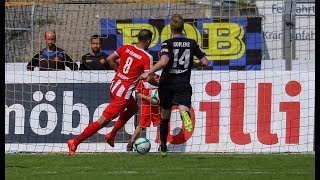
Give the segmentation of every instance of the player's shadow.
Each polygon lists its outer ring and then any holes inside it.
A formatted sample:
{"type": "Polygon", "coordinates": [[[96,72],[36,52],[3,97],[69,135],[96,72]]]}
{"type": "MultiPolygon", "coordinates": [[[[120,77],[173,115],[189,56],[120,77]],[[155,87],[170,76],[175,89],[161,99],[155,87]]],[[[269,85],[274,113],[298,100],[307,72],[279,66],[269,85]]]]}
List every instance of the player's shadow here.
{"type": "MultiPolygon", "coordinates": [[[[179,137],[183,143],[181,144],[173,144],[169,143],[168,146],[168,151],[175,152],[185,152],[186,150],[186,143],[184,139],[185,139],[185,137],[183,133],[182,136],[179,137]]],[[[177,128],[173,129],[173,134],[179,134],[182,129],[179,127],[175,127],[177,128]]]]}

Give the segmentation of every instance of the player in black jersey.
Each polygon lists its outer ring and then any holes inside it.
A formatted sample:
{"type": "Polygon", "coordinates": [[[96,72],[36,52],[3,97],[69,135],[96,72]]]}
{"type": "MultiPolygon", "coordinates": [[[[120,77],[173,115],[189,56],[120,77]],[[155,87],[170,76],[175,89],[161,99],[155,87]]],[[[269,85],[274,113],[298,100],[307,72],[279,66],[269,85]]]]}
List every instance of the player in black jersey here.
{"type": "Polygon", "coordinates": [[[62,49],[56,46],[56,34],[53,30],[49,30],[45,32],[45,36],[46,48],[36,53],[32,59],[27,65],[27,70],[29,70],[33,71],[35,67],[39,67],[40,72],[41,71],[48,71],[65,70],[65,66],[69,67],[72,70],[78,70],[78,66],[68,54],[62,49]]]}
{"type": "Polygon", "coordinates": [[[162,48],[159,53],[160,59],[149,71],[142,74],[140,79],[145,79],[151,74],[161,69],[163,69],[160,80],[158,89],[160,101],[161,111],[160,136],[161,143],[160,146],[160,152],[162,156],[166,156],[167,148],[168,124],[171,114],[171,108],[173,104],[178,105],[181,117],[187,132],[192,132],[193,127],[190,115],[191,98],[192,94],[192,88],[190,83],[191,69],[194,67],[204,67],[208,65],[208,60],[205,53],[200,48],[196,41],[185,37],[182,33],[184,25],[184,21],[181,15],[176,14],[172,16],[170,23],[172,38],[167,40],[162,43],[162,48]],[[194,63],[193,58],[195,56],[200,60],[199,63],[194,63]]]}
{"type": "Polygon", "coordinates": [[[109,56],[103,52],[101,52],[101,39],[99,35],[92,35],[90,41],[90,45],[92,52],[93,53],[88,53],[83,56],[82,57],[79,70],[113,70],[110,66],[106,61],[106,58],[109,56]]]}

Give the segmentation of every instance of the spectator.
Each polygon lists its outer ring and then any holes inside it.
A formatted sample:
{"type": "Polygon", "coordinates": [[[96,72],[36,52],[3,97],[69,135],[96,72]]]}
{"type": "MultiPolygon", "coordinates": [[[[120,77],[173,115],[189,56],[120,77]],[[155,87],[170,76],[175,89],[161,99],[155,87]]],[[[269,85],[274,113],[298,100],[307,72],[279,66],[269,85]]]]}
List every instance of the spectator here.
{"type": "Polygon", "coordinates": [[[103,52],[101,52],[101,39],[99,35],[93,35],[90,40],[90,45],[92,52],[93,53],[88,53],[83,56],[82,57],[80,67],[79,71],[80,70],[112,70],[112,69],[109,64],[109,63],[106,62],[106,58],[109,56],[103,52]]]}
{"type": "Polygon", "coordinates": [[[45,37],[44,39],[46,43],[46,47],[42,50],[41,51],[36,53],[32,59],[27,65],[27,70],[29,70],[33,71],[35,67],[39,67],[40,72],[41,71],[48,71],[65,70],[65,66],[69,67],[72,70],[78,70],[78,66],[68,54],[62,49],[56,46],[56,35],[55,31],[51,30],[49,30],[45,32],[45,37]]]}

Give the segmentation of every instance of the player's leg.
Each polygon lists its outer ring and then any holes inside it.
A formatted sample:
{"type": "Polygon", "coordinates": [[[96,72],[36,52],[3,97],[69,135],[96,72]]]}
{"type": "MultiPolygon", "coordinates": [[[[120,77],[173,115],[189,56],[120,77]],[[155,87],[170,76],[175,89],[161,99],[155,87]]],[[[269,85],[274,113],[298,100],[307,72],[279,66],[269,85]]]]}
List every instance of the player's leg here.
{"type": "Polygon", "coordinates": [[[160,102],[161,111],[160,130],[160,153],[162,156],[166,156],[167,148],[166,143],[167,145],[168,128],[168,124],[171,116],[172,98],[172,90],[171,86],[160,84],[158,90],[160,102]]]}
{"type": "MultiPolygon", "coordinates": [[[[160,137],[160,130],[161,114],[160,107],[158,106],[156,107],[152,107],[151,110],[151,121],[153,125],[153,126],[157,128],[157,137],[160,137]]],[[[160,152],[160,147],[159,145],[158,151],[160,152]]]]}
{"type": "Polygon", "coordinates": [[[168,130],[168,125],[171,114],[171,107],[170,109],[166,109],[162,108],[161,111],[160,131],[160,152],[162,156],[166,156],[167,148],[166,143],[167,145],[167,139],[169,128],[168,130]]]}
{"type": "Polygon", "coordinates": [[[73,156],[76,150],[78,145],[83,141],[94,134],[101,129],[101,128],[106,126],[112,119],[116,118],[119,114],[119,112],[121,112],[125,109],[126,105],[126,101],[119,101],[119,98],[111,94],[112,99],[108,106],[107,106],[103,112],[101,117],[96,121],[88,125],[81,134],[74,139],[72,139],[67,142],[69,150],[69,156],[73,156]]]}
{"type": "Polygon", "coordinates": [[[113,128],[111,132],[105,135],[105,138],[107,142],[110,146],[114,147],[114,137],[115,137],[118,130],[121,129],[132,116],[137,113],[138,109],[139,108],[135,99],[134,99],[132,95],[129,100],[127,102],[126,107],[127,109],[121,113],[113,128]]]}
{"type": "Polygon", "coordinates": [[[181,118],[184,124],[184,126],[187,132],[191,132],[193,128],[193,126],[190,114],[191,99],[192,93],[192,89],[191,85],[181,85],[183,86],[177,85],[175,88],[175,92],[173,96],[173,100],[172,101],[179,106],[179,110],[181,118]]]}
{"type": "Polygon", "coordinates": [[[150,105],[148,105],[142,104],[140,113],[141,112],[138,126],[135,130],[134,134],[132,135],[131,139],[127,145],[127,151],[132,151],[133,149],[133,144],[137,138],[140,134],[143,129],[143,128],[150,127],[151,121],[151,112],[150,105]]]}
{"type": "Polygon", "coordinates": [[[82,142],[89,137],[93,135],[103,127],[104,127],[109,123],[111,119],[107,119],[106,117],[102,116],[98,119],[98,120],[88,125],[81,134],[76,137],[76,138],[68,140],[67,143],[69,150],[69,154],[70,156],[74,156],[76,150],[78,145],[82,142]]]}
{"type": "Polygon", "coordinates": [[[191,132],[193,128],[193,126],[190,113],[190,109],[187,107],[183,105],[179,105],[179,110],[181,118],[184,124],[184,126],[187,132],[191,132]]]}
{"type": "Polygon", "coordinates": [[[137,127],[134,132],[134,133],[131,138],[127,145],[127,151],[132,151],[133,149],[133,145],[137,137],[139,136],[143,129],[143,127],[139,126],[137,126],[137,127]]]}

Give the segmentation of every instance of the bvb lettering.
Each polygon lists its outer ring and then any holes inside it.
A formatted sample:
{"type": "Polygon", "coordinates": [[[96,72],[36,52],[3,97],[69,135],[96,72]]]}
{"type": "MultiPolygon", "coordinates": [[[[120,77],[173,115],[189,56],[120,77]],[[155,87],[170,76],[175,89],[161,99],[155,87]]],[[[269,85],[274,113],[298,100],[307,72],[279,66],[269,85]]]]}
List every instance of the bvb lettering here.
{"type": "MultiPolygon", "coordinates": [[[[184,31],[188,38],[196,40],[205,53],[206,53],[209,60],[234,60],[238,59],[244,55],[246,47],[243,41],[244,31],[243,27],[236,23],[203,23],[203,28],[201,32],[208,35],[207,43],[207,47],[202,47],[203,41],[204,40],[202,36],[200,30],[190,24],[186,23],[185,22],[184,31]]],[[[150,49],[154,48],[158,51],[160,51],[161,42],[171,38],[171,33],[170,26],[166,25],[161,31],[161,33],[159,33],[158,29],[153,26],[149,24],[143,23],[137,23],[133,24],[129,23],[117,23],[117,28],[123,37],[123,44],[128,44],[137,43],[137,39],[136,36],[142,28],[149,29],[153,33],[153,37],[150,49]]]]}

